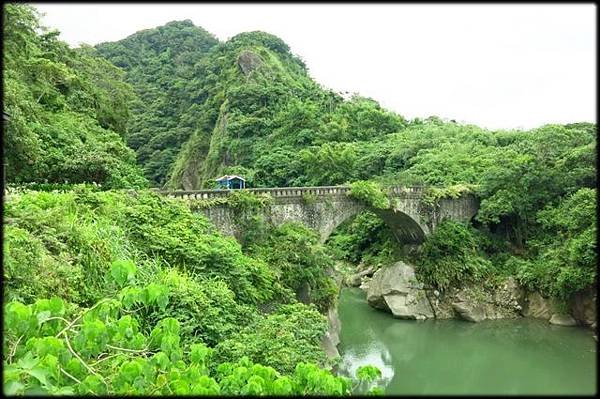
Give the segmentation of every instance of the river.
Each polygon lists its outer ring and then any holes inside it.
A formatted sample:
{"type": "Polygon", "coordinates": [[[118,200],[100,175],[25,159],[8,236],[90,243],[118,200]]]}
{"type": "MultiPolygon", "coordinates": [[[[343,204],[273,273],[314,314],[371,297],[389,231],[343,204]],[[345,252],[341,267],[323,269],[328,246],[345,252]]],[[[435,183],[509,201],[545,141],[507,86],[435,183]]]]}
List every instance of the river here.
{"type": "Polygon", "coordinates": [[[444,394],[522,395],[527,394],[594,394],[596,390],[596,355],[597,345],[589,329],[549,325],[547,321],[531,319],[485,321],[480,323],[473,323],[455,320],[429,320],[421,322],[395,319],[389,314],[372,308],[366,303],[365,294],[358,288],[346,288],[341,291],[339,314],[342,323],[339,348],[342,355],[340,374],[354,373],[360,365],[371,364],[381,369],[383,375],[380,386],[384,387],[386,394],[411,394],[415,395],[444,394]]]}

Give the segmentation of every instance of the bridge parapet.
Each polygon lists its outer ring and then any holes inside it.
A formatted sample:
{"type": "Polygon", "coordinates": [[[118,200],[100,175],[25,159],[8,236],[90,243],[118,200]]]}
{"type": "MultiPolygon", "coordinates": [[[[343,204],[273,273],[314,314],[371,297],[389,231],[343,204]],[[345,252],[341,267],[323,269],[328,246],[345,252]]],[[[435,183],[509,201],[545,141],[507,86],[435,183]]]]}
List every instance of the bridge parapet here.
{"type": "MultiPolygon", "coordinates": [[[[301,197],[305,195],[320,196],[346,196],[351,190],[351,186],[319,186],[315,187],[292,187],[270,188],[257,188],[243,189],[243,191],[258,194],[270,194],[273,198],[286,197],[301,197]]],[[[156,190],[157,192],[170,198],[193,199],[210,199],[226,197],[232,192],[238,190],[214,189],[208,189],[206,190],[182,191],[183,190],[173,191],[156,190]]],[[[418,197],[422,196],[426,187],[422,186],[392,186],[388,188],[388,193],[393,196],[410,197],[414,196],[418,197]]]]}

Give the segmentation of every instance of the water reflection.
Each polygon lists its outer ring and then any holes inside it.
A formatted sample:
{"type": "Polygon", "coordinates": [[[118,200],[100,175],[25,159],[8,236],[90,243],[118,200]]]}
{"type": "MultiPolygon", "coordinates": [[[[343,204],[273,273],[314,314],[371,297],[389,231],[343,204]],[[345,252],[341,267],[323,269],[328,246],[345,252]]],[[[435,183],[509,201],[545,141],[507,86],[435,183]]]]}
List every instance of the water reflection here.
{"type": "Polygon", "coordinates": [[[355,376],[358,368],[367,365],[372,365],[378,367],[382,373],[382,378],[376,383],[382,387],[386,387],[394,376],[394,369],[392,365],[390,352],[384,345],[380,344],[381,345],[370,345],[362,350],[350,350],[345,352],[340,366],[341,374],[351,378],[355,376]]]}
{"type": "Polygon", "coordinates": [[[395,319],[386,313],[374,310],[367,305],[360,290],[344,289],[340,302],[340,317],[342,322],[341,343],[342,360],[339,371],[347,376],[354,375],[359,366],[371,364],[381,368],[386,394],[590,394],[595,392],[596,344],[588,330],[550,325],[546,322],[528,319],[487,321],[480,323],[471,323],[452,320],[436,320],[420,322],[395,319]]]}

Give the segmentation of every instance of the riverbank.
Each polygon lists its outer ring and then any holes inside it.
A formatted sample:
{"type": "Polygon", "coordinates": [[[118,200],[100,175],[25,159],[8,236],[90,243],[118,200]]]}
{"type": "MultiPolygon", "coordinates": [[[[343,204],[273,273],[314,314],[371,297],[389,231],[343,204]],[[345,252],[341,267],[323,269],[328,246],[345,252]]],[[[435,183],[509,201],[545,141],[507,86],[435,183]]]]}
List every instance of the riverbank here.
{"type": "Polygon", "coordinates": [[[395,317],[403,319],[446,319],[455,318],[473,322],[493,319],[512,319],[527,317],[542,319],[561,326],[584,326],[596,329],[596,292],[592,287],[575,295],[566,308],[551,298],[545,298],[537,292],[532,292],[519,285],[515,279],[509,278],[493,284],[465,285],[461,287],[450,287],[442,293],[419,282],[412,265],[399,261],[374,271],[373,268],[367,268],[347,277],[345,281],[347,285],[360,287],[366,294],[366,301],[373,307],[390,313],[395,317]]]}
{"type": "Polygon", "coordinates": [[[495,320],[487,320],[477,323],[469,323],[453,319],[441,320],[432,319],[419,322],[398,319],[387,313],[375,310],[367,304],[365,292],[357,288],[344,288],[341,292],[339,303],[339,316],[341,320],[340,344],[339,348],[341,353],[340,374],[351,375],[359,366],[371,364],[380,368],[382,372],[381,385],[385,387],[385,394],[565,394],[593,394],[596,390],[596,343],[586,329],[551,325],[546,321],[530,318],[495,320]]]}

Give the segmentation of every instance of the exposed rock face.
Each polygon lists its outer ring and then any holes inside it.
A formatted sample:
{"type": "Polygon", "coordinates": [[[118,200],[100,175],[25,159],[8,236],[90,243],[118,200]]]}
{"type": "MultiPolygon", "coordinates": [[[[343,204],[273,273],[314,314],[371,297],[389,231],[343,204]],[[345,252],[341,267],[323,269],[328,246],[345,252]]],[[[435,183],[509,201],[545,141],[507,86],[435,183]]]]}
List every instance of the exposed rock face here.
{"type": "Polygon", "coordinates": [[[596,320],[596,299],[597,293],[593,286],[587,289],[574,295],[571,308],[573,317],[581,324],[595,328],[596,320]]]}
{"type": "Polygon", "coordinates": [[[311,288],[308,282],[304,282],[297,292],[296,291],[297,300],[305,304],[308,304],[312,302],[311,297],[311,288]]]}
{"type": "Polygon", "coordinates": [[[367,300],[370,305],[376,308],[390,311],[395,317],[407,319],[419,319],[434,318],[434,313],[425,294],[422,284],[418,283],[415,277],[413,268],[405,263],[400,261],[388,266],[385,266],[377,271],[370,282],[367,291],[367,300]]]}
{"type": "Polygon", "coordinates": [[[328,329],[325,334],[321,340],[321,346],[329,358],[335,358],[340,356],[337,346],[340,342],[339,335],[341,328],[341,322],[338,316],[337,306],[329,308],[327,316],[328,325],[328,329]]]}
{"type": "Polygon", "coordinates": [[[508,278],[502,285],[493,289],[485,289],[479,286],[471,286],[459,288],[451,288],[442,293],[440,293],[435,290],[428,293],[436,318],[443,319],[457,317],[468,321],[477,322],[488,319],[515,318],[520,317],[524,299],[524,292],[512,278],[508,278]]]}
{"type": "Polygon", "coordinates": [[[459,318],[467,321],[476,322],[491,319],[500,319],[526,317],[540,318],[557,325],[572,326],[579,324],[596,328],[596,287],[590,287],[586,290],[576,294],[571,301],[569,314],[562,312],[556,300],[544,297],[537,292],[528,292],[511,277],[498,286],[487,286],[473,285],[460,288],[452,287],[441,293],[431,288],[426,288],[416,280],[413,267],[400,261],[377,270],[370,279],[366,270],[351,276],[349,282],[353,286],[359,285],[367,294],[367,300],[370,306],[391,312],[395,317],[407,319],[417,319],[436,318],[440,319],[459,318]]]}
{"type": "Polygon", "coordinates": [[[475,303],[463,302],[456,302],[452,303],[452,307],[459,317],[464,320],[474,322],[479,322],[486,319],[487,313],[485,307],[480,304],[475,303]]]}
{"type": "Polygon", "coordinates": [[[571,316],[567,314],[562,314],[556,313],[551,316],[551,317],[549,321],[551,324],[565,326],[573,326],[577,325],[577,323],[575,319],[571,316]]]}
{"type": "Polygon", "coordinates": [[[362,281],[362,276],[361,276],[358,274],[349,275],[345,282],[347,286],[352,287],[357,287],[361,285],[362,281]]]}
{"type": "Polygon", "coordinates": [[[558,305],[551,299],[542,297],[538,292],[531,292],[526,295],[525,301],[525,305],[523,311],[523,315],[526,317],[540,318],[541,319],[549,320],[554,313],[559,313],[558,305]]]}
{"type": "Polygon", "coordinates": [[[238,64],[245,75],[249,75],[248,74],[262,65],[262,59],[256,54],[250,51],[244,51],[239,55],[238,60],[238,64]]]}

